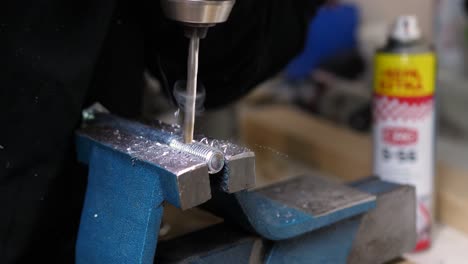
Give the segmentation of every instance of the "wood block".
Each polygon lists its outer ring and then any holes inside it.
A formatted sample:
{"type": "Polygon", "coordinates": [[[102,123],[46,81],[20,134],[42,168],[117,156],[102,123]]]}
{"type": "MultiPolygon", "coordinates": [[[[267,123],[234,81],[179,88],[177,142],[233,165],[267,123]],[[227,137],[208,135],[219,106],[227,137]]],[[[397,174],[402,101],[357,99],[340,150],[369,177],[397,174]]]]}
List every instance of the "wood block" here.
{"type": "Polygon", "coordinates": [[[294,108],[282,106],[275,106],[266,108],[252,110],[244,109],[239,117],[241,121],[240,128],[242,140],[250,147],[254,149],[259,146],[263,146],[277,150],[314,167],[326,173],[334,175],[345,180],[354,180],[371,175],[371,140],[365,135],[341,128],[327,121],[312,117],[308,114],[294,108]]]}

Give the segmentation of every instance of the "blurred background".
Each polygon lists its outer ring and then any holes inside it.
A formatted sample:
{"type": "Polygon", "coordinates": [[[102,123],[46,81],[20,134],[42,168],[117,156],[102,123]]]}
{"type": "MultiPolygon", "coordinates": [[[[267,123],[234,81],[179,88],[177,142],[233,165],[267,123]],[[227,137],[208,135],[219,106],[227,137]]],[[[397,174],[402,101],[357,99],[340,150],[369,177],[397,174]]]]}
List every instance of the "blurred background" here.
{"type": "MultiPolygon", "coordinates": [[[[465,263],[468,258],[468,43],[468,0],[392,0],[347,0],[343,1],[329,1],[310,22],[310,27],[303,53],[299,55],[276,77],[264,83],[240,102],[222,109],[201,112],[196,123],[198,132],[215,138],[232,140],[247,146],[256,152],[257,160],[257,178],[260,186],[315,170],[344,181],[352,181],[372,175],[372,96],[373,58],[376,50],[385,45],[392,24],[399,15],[416,15],[425,40],[436,50],[438,58],[437,94],[436,185],[434,196],[436,203],[435,217],[437,224],[432,248],[424,252],[408,255],[407,259],[416,263],[465,263]]],[[[148,86],[145,107],[146,114],[170,122],[177,122],[177,108],[162,97],[162,92],[157,81],[147,76],[148,86]]]]}

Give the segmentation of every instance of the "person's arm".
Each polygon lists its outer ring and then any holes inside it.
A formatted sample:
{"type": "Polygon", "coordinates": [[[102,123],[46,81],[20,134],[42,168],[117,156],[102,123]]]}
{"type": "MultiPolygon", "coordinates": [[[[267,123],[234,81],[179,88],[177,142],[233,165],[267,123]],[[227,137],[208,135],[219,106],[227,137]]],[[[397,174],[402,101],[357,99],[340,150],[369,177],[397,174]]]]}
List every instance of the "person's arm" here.
{"type": "MultiPolygon", "coordinates": [[[[238,0],[227,22],[211,28],[208,32],[207,38],[201,41],[199,75],[199,79],[207,89],[206,107],[210,108],[222,106],[235,100],[244,95],[259,83],[279,72],[303,48],[308,22],[318,6],[325,1],[321,0],[255,0],[238,0]]],[[[188,43],[183,34],[181,27],[175,23],[165,22],[160,35],[156,36],[159,48],[160,60],[160,66],[164,71],[167,84],[171,89],[175,81],[185,79],[188,43]]],[[[153,58],[148,61],[152,69],[159,68],[154,66],[157,60],[153,58]]]]}

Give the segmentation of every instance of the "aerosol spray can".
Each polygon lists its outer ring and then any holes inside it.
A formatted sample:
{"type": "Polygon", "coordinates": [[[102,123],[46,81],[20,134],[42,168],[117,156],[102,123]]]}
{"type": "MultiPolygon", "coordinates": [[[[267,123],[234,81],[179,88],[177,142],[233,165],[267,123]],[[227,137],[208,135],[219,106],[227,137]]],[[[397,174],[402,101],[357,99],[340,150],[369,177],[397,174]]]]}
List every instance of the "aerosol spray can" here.
{"type": "Polygon", "coordinates": [[[375,56],[375,66],[373,108],[374,123],[373,136],[374,143],[373,166],[374,174],[386,181],[413,185],[416,189],[417,201],[416,224],[418,235],[417,251],[428,248],[431,243],[431,228],[433,216],[433,205],[435,154],[434,156],[435,136],[435,94],[436,72],[436,57],[430,46],[423,41],[416,17],[412,16],[402,16],[397,19],[391,32],[386,46],[378,51],[375,56]]]}

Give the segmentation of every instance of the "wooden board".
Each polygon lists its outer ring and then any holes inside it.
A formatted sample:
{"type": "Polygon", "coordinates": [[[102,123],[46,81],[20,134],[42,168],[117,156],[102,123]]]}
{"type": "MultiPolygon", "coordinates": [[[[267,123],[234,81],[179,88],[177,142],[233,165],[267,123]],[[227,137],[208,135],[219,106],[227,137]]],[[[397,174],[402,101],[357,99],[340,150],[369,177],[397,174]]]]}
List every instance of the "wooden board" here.
{"type": "MultiPolygon", "coordinates": [[[[346,180],[356,180],[371,174],[371,141],[367,136],[340,128],[329,122],[315,118],[294,108],[281,106],[262,108],[245,108],[241,111],[240,122],[241,139],[255,151],[262,148],[276,150],[282,155],[296,159],[310,165],[319,170],[346,180]]],[[[260,160],[265,156],[261,151],[259,156],[260,160]]]]}
{"type": "Polygon", "coordinates": [[[437,165],[437,213],[438,219],[442,222],[458,229],[468,234],[468,144],[440,139],[437,145],[438,164],[437,165]]]}

